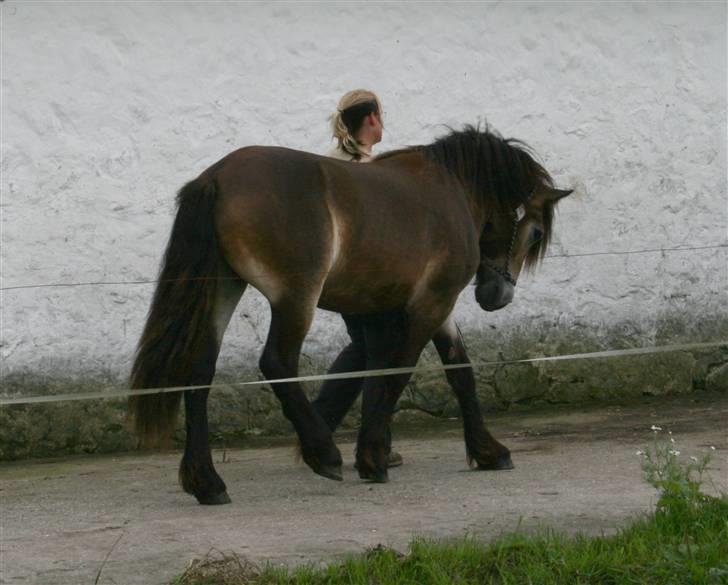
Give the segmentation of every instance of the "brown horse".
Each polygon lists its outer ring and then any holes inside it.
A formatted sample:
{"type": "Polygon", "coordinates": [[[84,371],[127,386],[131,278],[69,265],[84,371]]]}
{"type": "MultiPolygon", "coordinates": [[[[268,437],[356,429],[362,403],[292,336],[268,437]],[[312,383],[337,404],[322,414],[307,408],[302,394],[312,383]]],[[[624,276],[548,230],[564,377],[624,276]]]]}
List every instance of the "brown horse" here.
{"type": "MultiPolygon", "coordinates": [[[[523,143],[469,126],[429,144],[386,153],[370,164],[354,164],[283,148],[253,146],[232,152],[182,188],[178,195],[178,209],[161,269],[160,277],[132,370],[133,388],[211,384],[224,331],[248,283],[268,298],[272,313],[269,333],[259,365],[267,380],[297,377],[300,351],[316,307],[362,318],[367,339],[366,369],[414,366],[422,350],[432,339],[444,364],[469,363],[463,343],[450,315],[460,292],[476,276],[476,298],[483,310],[497,310],[510,302],[521,267],[536,262],[543,254],[550,237],[555,202],[571,192],[554,189],[552,179],[523,143]]],[[[362,420],[356,455],[360,478],[387,481],[386,460],[390,447],[388,422],[410,374],[352,380],[363,386],[362,420]]],[[[229,503],[225,484],[214,469],[209,446],[206,408],[209,389],[184,391],[187,437],[180,469],[180,485],[204,504],[229,503]]],[[[303,460],[319,475],[340,480],[342,460],[329,428],[296,381],[271,384],[298,436],[303,460]]],[[[471,369],[464,368],[446,374],[463,412],[466,451],[470,462],[479,469],[512,468],[509,451],[489,434],[483,423],[471,369]]],[[[142,444],[153,444],[168,437],[175,425],[180,393],[165,393],[135,397],[130,404],[142,444]]]]}

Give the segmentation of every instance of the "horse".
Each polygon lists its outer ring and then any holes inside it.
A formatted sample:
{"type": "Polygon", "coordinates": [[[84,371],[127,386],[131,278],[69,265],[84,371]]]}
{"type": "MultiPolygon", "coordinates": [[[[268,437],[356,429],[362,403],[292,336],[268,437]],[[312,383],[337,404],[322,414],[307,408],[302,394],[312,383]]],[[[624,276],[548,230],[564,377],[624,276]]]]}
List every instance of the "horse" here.
{"type": "MultiPolygon", "coordinates": [[[[414,367],[425,346],[432,340],[443,364],[469,364],[464,343],[451,314],[459,294],[475,278],[475,301],[488,312],[510,304],[520,272],[542,258],[551,237],[555,205],[572,191],[559,189],[525,142],[500,136],[495,130],[467,125],[427,144],[386,152],[368,164],[356,164],[280,147],[250,146],[233,151],[181,188],[177,196],[177,210],[131,373],[131,387],[204,386],[184,392],[186,443],[179,470],[180,486],[202,504],[229,504],[226,485],[213,466],[208,436],[207,399],[225,329],[248,284],[254,287],[270,302],[271,326],[258,364],[298,435],[301,458],[317,475],[342,481],[342,459],[331,430],[306,397],[299,381],[275,381],[297,377],[300,351],[316,308],[361,317],[367,339],[366,369],[414,367]]],[[[391,448],[389,427],[393,409],[411,373],[347,380],[362,386],[362,420],[357,440],[356,463],[360,479],[387,482],[387,457],[391,448]]],[[[462,411],[467,459],[472,468],[496,470],[513,468],[509,450],[489,433],[483,422],[471,368],[449,370],[446,375],[462,411]]],[[[141,447],[164,444],[175,427],[181,392],[133,396],[129,405],[141,447]]]]}

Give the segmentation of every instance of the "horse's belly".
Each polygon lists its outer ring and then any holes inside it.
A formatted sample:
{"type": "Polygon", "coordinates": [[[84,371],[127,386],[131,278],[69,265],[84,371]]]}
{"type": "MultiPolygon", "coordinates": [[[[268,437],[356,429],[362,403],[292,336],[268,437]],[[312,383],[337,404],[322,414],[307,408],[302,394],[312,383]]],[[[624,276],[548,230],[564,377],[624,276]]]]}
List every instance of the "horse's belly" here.
{"type": "Polygon", "coordinates": [[[317,306],[323,309],[346,314],[367,314],[393,310],[405,307],[412,293],[412,287],[410,283],[394,282],[381,282],[374,275],[369,279],[360,277],[352,279],[345,279],[329,278],[325,284],[317,306]]]}

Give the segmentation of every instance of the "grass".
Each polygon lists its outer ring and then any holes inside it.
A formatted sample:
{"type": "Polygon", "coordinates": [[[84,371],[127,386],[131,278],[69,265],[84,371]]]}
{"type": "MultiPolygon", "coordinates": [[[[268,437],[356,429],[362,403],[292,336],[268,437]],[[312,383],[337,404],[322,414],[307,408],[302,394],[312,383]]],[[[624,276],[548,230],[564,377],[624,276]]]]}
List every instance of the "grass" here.
{"type": "Polygon", "coordinates": [[[649,585],[728,584],[728,496],[712,497],[701,492],[702,476],[710,460],[710,453],[702,458],[681,459],[671,436],[662,439],[656,433],[654,445],[638,453],[643,459],[644,478],[661,493],[655,511],[635,521],[614,536],[565,536],[551,529],[532,535],[514,532],[487,544],[471,538],[447,541],[414,540],[406,556],[385,547],[377,547],[362,555],[323,567],[307,566],[293,570],[270,566],[259,569],[231,554],[200,560],[171,585],[473,585],[477,584],[512,585],[649,585]]]}

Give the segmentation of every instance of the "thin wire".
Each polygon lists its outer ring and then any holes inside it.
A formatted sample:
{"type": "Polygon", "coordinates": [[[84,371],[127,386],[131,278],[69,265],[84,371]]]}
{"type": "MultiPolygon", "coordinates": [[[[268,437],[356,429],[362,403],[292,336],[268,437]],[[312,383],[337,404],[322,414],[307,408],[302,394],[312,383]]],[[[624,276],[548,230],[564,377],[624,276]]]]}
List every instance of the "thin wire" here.
{"type": "MultiPolygon", "coordinates": [[[[137,285],[156,284],[164,282],[173,282],[215,280],[221,281],[228,280],[240,280],[236,275],[231,277],[197,277],[165,279],[122,281],[94,281],[70,283],[50,283],[31,285],[22,285],[7,287],[0,287],[0,291],[4,292],[9,291],[48,288],[65,288],[89,286],[104,286],[137,285]]],[[[728,248],[728,244],[717,244],[713,245],[692,247],[657,248],[652,248],[637,250],[621,251],[590,252],[571,254],[560,254],[546,255],[543,259],[571,258],[614,255],[618,256],[623,255],[691,251],[696,251],[712,249],[723,249],[728,248]]],[[[369,272],[360,269],[358,273],[369,272]]],[[[330,272],[324,270],[324,275],[330,272]]]]}
{"type": "Polygon", "coordinates": [[[592,252],[572,254],[557,254],[544,256],[544,259],[555,258],[585,257],[611,255],[621,255],[638,254],[662,252],[685,251],[690,251],[728,248],[728,244],[719,244],[715,245],[690,247],[662,248],[652,248],[622,252],[592,252]]]}
{"type": "Polygon", "coordinates": [[[134,389],[119,389],[109,388],[95,392],[68,394],[27,396],[18,398],[0,397],[0,407],[13,405],[47,403],[98,399],[119,398],[152,394],[181,392],[194,390],[233,387],[261,386],[280,383],[284,383],[366,378],[394,375],[409,374],[427,371],[445,371],[459,369],[469,369],[531,363],[618,357],[692,350],[728,346],[728,340],[719,341],[658,346],[568,354],[521,359],[488,361],[459,364],[448,364],[380,369],[331,374],[319,374],[267,380],[256,380],[224,384],[214,384],[134,389]]]}

